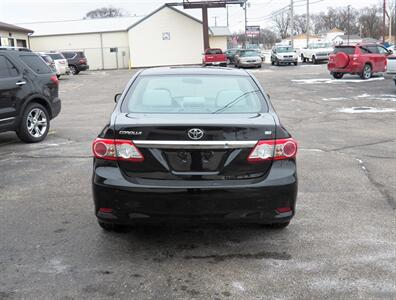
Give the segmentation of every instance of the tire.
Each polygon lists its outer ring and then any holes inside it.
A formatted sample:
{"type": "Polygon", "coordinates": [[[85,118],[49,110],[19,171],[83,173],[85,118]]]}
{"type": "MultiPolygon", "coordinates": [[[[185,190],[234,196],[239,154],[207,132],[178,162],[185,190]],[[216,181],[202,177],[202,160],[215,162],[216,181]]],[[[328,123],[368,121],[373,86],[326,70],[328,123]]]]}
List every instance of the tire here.
{"type": "Polygon", "coordinates": [[[396,78],[394,81],[394,82],[396,86],[396,78]]]}
{"type": "Polygon", "coordinates": [[[278,223],[269,224],[266,224],[265,227],[271,229],[283,229],[287,227],[290,223],[290,221],[286,222],[278,223]]]}
{"type": "Polygon", "coordinates": [[[306,59],[302,53],[301,55],[301,59],[304,64],[306,61],[306,59]]]}
{"type": "Polygon", "coordinates": [[[276,66],[280,66],[280,63],[278,59],[276,59],[276,63],[275,61],[276,66]]]}
{"type": "Polygon", "coordinates": [[[297,60],[295,63],[294,61],[294,65],[297,66],[298,64],[297,60]]]}
{"type": "Polygon", "coordinates": [[[98,224],[103,230],[107,231],[122,232],[123,232],[127,231],[128,227],[127,226],[111,223],[107,223],[99,221],[98,220],[98,224]]]}
{"type": "Polygon", "coordinates": [[[70,73],[73,75],[78,75],[80,71],[73,65],[69,65],[70,73]]]}
{"type": "Polygon", "coordinates": [[[275,63],[272,59],[271,61],[271,65],[274,65],[275,63]]]}
{"type": "Polygon", "coordinates": [[[345,74],[341,73],[336,72],[336,73],[331,74],[333,75],[333,78],[338,79],[342,79],[344,75],[345,74]]]}
{"type": "Polygon", "coordinates": [[[317,64],[317,62],[315,56],[312,56],[312,64],[317,64]]]}
{"type": "Polygon", "coordinates": [[[50,125],[50,120],[49,115],[46,108],[44,108],[41,104],[35,103],[28,104],[23,113],[17,132],[18,137],[25,143],[34,143],[39,142],[45,139],[48,133],[50,125]]]}
{"type": "Polygon", "coordinates": [[[361,79],[366,80],[372,77],[372,68],[370,64],[365,64],[362,72],[360,75],[361,79]]]}

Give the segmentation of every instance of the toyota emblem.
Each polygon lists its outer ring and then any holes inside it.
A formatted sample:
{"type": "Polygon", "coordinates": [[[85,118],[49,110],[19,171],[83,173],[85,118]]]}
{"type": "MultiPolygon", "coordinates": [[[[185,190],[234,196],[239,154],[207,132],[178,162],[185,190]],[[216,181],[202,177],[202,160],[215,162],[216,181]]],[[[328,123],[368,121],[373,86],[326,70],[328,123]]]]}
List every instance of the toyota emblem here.
{"type": "Polygon", "coordinates": [[[204,131],[201,129],[195,128],[193,128],[188,131],[188,137],[193,140],[200,140],[204,135],[204,131]]]}

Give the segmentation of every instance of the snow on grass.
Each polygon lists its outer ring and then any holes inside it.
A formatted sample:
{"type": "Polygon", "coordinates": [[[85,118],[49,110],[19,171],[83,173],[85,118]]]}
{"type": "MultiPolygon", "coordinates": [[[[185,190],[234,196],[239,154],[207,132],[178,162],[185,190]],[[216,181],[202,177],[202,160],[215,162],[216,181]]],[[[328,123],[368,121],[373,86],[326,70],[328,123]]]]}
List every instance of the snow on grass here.
{"type": "Polygon", "coordinates": [[[350,114],[359,113],[379,113],[396,112],[396,109],[390,108],[382,108],[368,107],[363,106],[359,107],[343,108],[337,110],[338,112],[347,113],[352,113],[350,114]]]}

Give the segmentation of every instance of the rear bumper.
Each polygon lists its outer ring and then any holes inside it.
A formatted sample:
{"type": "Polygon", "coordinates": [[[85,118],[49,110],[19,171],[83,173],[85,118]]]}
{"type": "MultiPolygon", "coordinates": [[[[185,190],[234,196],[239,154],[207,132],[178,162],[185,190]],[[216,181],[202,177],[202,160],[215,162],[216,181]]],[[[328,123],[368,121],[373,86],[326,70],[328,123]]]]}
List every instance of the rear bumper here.
{"type": "Polygon", "coordinates": [[[84,71],[89,69],[89,65],[77,65],[78,72],[79,71],[84,71]]]}
{"type": "Polygon", "coordinates": [[[204,64],[208,66],[209,66],[213,65],[212,66],[227,65],[227,61],[222,61],[220,62],[205,62],[204,64]]]}
{"type": "Polygon", "coordinates": [[[343,73],[356,74],[360,74],[363,70],[363,65],[357,62],[352,64],[351,64],[344,68],[336,68],[334,64],[333,63],[329,63],[327,67],[328,67],[328,70],[332,73],[343,73]]]}
{"type": "Polygon", "coordinates": [[[182,185],[166,186],[144,186],[135,184],[125,179],[117,167],[99,167],[94,170],[93,179],[93,195],[95,206],[95,213],[98,219],[104,222],[110,222],[119,224],[142,223],[155,223],[165,221],[237,222],[271,223],[286,222],[294,216],[297,191],[297,179],[295,163],[291,161],[278,162],[274,163],[266,178],[255,183],[234,185],[227,183],[220,185],[215,185],[211,182],[191,185],[185,180],[182,185]],[[99,208],[109,208],[114,210],[110,213],[102,213],[99,208]],[[291,207],[289,211],[278,212],[277,208],[291,207]]]}
{"type": "Polygon", "coordinates": [[[60,98],[55,98],[54,100],[53,98],[51,109],[51,119],[52,119],[59,115],[59,114],[61,110],[61,102],[60,98]]]}

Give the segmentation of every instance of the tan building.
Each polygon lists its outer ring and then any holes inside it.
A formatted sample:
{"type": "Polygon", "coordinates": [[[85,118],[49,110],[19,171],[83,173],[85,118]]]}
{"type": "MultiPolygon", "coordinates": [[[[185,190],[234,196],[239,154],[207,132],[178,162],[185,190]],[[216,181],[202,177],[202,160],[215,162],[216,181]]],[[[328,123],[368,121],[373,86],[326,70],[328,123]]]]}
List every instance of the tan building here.
{"type": "MultiPolygon", "coordinates": [[[[197,64],[202,62],[203,42],[202,22],[188,14],[171,6],[164,5],[144,17],[130,17],[82,20],[45,23],[32,23],[23,25],[33,28],[35,32],[30,38],[32,51],[41,51],[83,50],[87,57],[90,69],[107,69],[133,67],[142,67],[172,65],[197,64]]],[[[211,27],[209,31],[211,47],[226,49],[227,39],[231,34],[227,27],[211,27]]]]}
{"type": "Polygon", "coordinates": [[[14,25],[2,22],[0,22],[0,46],[21,47],[29,47],[29,34],[33,34],[33,30],[28,29],[14,25]]]}

